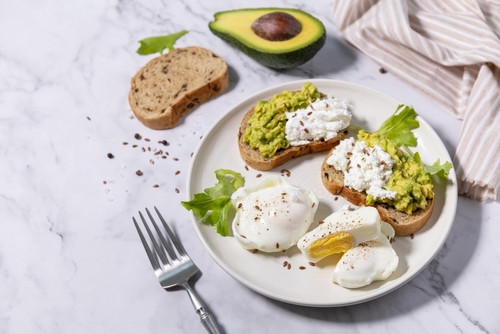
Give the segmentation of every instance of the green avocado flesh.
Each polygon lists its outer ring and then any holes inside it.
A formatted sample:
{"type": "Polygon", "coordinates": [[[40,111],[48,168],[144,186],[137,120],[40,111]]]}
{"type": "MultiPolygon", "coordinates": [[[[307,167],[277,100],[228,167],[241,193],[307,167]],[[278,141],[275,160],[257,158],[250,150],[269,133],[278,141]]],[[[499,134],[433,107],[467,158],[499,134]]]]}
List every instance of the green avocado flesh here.
{"type": "Polygon", "coordinates": [[[268,67],[278,69],[292,68],[303,64],[309,60],[321,49],[325,42],[326,38],[325,28],[321,21],[309,14],[301,10],[284,8],[250,8],[246,9],[242,9],[218,12],[214,14],[214,20],[209,23],[209,27],[212,33],[242,51],[250,57],[262,64],[268,67]],[[291,17],[299,25],[300,31],[294,36],[285,40],[269,40],[258,35],[252,27],[255,21],[264,16],[278,13],[291,17]]]}

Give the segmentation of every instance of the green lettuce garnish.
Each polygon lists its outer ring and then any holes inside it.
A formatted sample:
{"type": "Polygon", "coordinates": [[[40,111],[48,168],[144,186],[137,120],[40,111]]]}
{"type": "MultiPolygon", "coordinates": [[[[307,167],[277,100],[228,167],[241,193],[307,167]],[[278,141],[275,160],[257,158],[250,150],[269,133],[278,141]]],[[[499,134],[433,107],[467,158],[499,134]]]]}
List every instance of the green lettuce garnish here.
{"type": "Polygon", "coordinates": [[[146,38],[139,41],[140,45],[137,51],[138,54],[143,55],[147,55],[155,53],[160,53],[161,55],[166,48],[170,51],[174,49],[174,45],[177,40],[188,32],[187,30],[183,30],[178,32],[167,35],[159,36],[155,36],[146,38]]]}
{"type": "MultiPolygon", "coordinates": [[[[441,164],[439,157],[433,164],[429,166],[424,164],[425,170],[432,175],[436,175],[442,178],[447,178],[450,170],[452,166],[451,162],[447,161],[441,164]]],[[[421,162],[421,159],[419,153],[415,153],[413,157],[415,161],[420,162],[421,162]]]]}
{"type": "Polygon", "coordinates": [[[420,124],[416,118],[417,114],[413,107],[403,105],[399,105],[394,114],[385,121],[382,124],[376,132],[382,135],[393,142],[397,147],[401,146],[406,147],[415,147],[417,144],[417,140],[412,131],[414,129],[418,128],[420,124]]]}
{"type": "Polygon", "coordinates": [[[223,236],[227,236],[229,232],[229,214],[232,207],[231,200],[231,195],[239,188],[244,185],[245,181],[243,177],[240,173],[227,169],[216,169],[215,176],[218,181],[213,187],[204,189],[204,192],[195,194],[193,199],[189,201],[184,201],[180,203],[188,210],[192,210],[195,216],[198,220],[215,227],[217,232],[223,236]]]}
{"type": "MultiPolygon", "coordinates": [[[[419,122],[416,118],[418,115],[413,107],[401,104],[400,104],[393,115],[386,120],[375,133],[377,133],[392,141],[396,146],[404,149],[408,155],[412,157],[414,160],[422,163],[419,153],[412,153],[409,148],[417,146],[417,139],[412,131],[420,126],[419,122]]],[[[438,158],[431,166],[424,164],[426,171],[432,175],[436,175],[443,178],[447,178],[452,165],[448,160],[442,164],[438,158]]]]}

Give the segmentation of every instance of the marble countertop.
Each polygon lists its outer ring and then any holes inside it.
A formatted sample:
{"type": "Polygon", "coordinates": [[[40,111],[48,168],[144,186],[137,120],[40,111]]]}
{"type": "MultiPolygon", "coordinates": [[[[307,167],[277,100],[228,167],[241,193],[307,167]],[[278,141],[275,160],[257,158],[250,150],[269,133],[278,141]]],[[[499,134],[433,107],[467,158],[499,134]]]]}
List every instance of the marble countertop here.
{"type": "Polygon", "coordinates": [[[328,30],[326,44],[312,61],[296,69],[277,71],[265,68],[211,34],[207,26],[215,12],[235,8],[270,6],[268,1],[239,1],[237,7],[228,0],[213,2],[187,1],[45,1],[21,0],[1,2],[0,8],[0,148],[2,157],[0,167],[0,333],[204,333],[203,329],[184,291],[163,292],[157,283],[131,220],[138,210],[156,205],[169,217],[175,217],[174,225],[186,248],[203,273],[196,286],[226,333],[349,333],[357,332],[458,333],[499,333],[500,256],[496,236],[500,234],[500,201],[481,203],[459,196],[456,218],[448,239],[438,254],[420,274],[399,289],[375,300],[356,305],[336,308],[312,308],[287,304],[261,296],[231,277],[214,262],[195,233],[188,213],[179,203],[186,198],[187,171],[200,139],[231,106],[263,88],[293,80],[319,78],[346,80],[377,89],[413,106],[441,137],[451,155],[455,150],[461,123],[420,93],[389,73],[381,73],[378,65],[338,37],[329,1],[277,0],[271,6],[302,8],[322,20],[328,30]],[[184,29],[189,31],[175,46],[198,45],[212,49],[226,60],[230,68],[231,85],[224,94],[202,105],[190,114],[174,129],[162,131],[149,130],[133,117],[127,99],[130,79],[141,66],[153,56],[139,56],[135,51],[141,38],[175,32],[184,29]],[[163,160],[153,153],[161,148],[170,154],[163,160]]]}

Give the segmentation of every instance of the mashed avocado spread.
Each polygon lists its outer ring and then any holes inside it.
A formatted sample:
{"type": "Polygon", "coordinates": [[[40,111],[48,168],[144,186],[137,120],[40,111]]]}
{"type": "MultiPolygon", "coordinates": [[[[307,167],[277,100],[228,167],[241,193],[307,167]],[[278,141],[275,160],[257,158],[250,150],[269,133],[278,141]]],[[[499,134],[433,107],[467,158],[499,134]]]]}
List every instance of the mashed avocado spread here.
{"type": "MultiPolygon", "coordinates": [[[[386,188],[397,193],[395,199],[377,199],[378,202],[383,202],[392,205],[399,210],[410,214],[417,209],[426,207],[429,199],[434,197],[433,185],[431,175],[427,172],[423,163],[415,161],[412,157],[397,148],[393,142],[377,133],[370,133],[360,130],[358,134],[358,139],[365,141],[368,146],[372,147],[376,145],[380,146],[385,152],[389,153],[391,157],[395,162],[393,168],[393,172],[386,184],[386,188]]],[[[367,204],[374,204],[373,196],[367,195],[367,204]]]]}
{"type": "Polygon", "coordinates": [[[308,82],[303,85],[301,91],[284,91],[274,96],[268,100],[262,100],[258,102],[254,108],[254,112],[248,121],[248,126],[243,136],[243,142],[249,144],[252,149],[258,149],[263,158],[272,157],[278,150],[287,148],[291,145],[286,138],[286,132],[285,127],[287,119],[285,112],[292,112],[306,107],[321,96],[318,90],[312,83],[308,82]]]}

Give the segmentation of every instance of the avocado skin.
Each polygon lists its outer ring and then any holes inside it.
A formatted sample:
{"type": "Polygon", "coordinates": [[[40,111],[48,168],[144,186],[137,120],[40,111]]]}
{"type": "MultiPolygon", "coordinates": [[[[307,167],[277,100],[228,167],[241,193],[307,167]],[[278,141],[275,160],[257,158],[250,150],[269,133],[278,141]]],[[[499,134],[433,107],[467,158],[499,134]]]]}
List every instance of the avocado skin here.
{"type": "MultiPolygon", "coordinates": [[[[310,43],[296,50],[285,52],[280,52],[278,48],[275,52],[267,52],[256,48],[242,42],[237,38],[228,33],[219,31],[215,25],[215,21],[209,22],[209,28],[213,34],[240,50],[256,61],[267,67],[275,69],[285,69],[297,67],[305,63],[315,56],[318,51],[322,48],[326,40],[326,31],[322,22],[308,14],[317,24],[322,26],[322,33],[314,38],[311,39],[310,43]]],[[[269,10],[279,11],[282,8],[269,8],[269,10]]],[[[244,12],[252,9],[242,9],[241,12],[244,12]]],[[[217,15],[225,12],[219,12],[214,15],[217,19],[217,15]]],[[[232,10],[228,12],[238,12],[238,10],[232,10]]]]}

